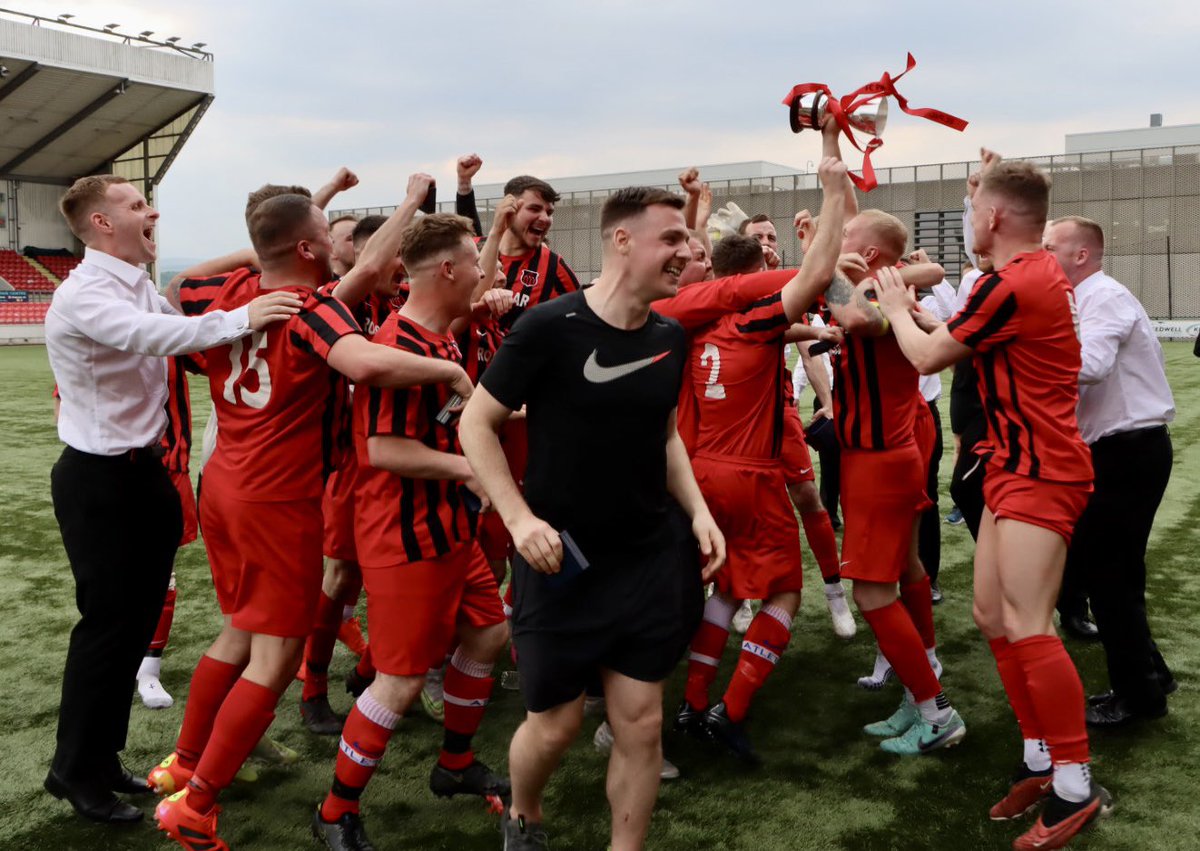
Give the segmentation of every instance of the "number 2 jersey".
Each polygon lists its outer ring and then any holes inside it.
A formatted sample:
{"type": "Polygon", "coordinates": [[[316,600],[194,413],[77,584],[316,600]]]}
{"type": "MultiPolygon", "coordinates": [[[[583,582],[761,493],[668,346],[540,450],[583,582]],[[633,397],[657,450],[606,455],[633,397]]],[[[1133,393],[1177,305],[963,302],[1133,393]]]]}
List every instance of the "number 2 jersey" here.
{"type": "MultiPolygon", "coordinates": [[[[218,422],[217,447],[204,469],[205,486],[234,488],[241,499],[258,502],[320,499],[325,476],[332,470],[335,459],[336,397],[342,377],[325,362],[330,349],[343,336],[362,333],[347,307],[337,299],[300,286],[284,288],[306,299],[298,314],[231,343],[205,351],[210,390],[218,422]]],[[[184,314],[197,315],[214,309],[228,310],[247,304],[256,297],[274,291],[261,288],[259,275],[244,268],[225,276],[184,280],[179,293],[184,314]]]]}
{"type": "Polygon", "coordinates": [[[689,362],[691,380],[698,413],[693,453],[759,460],[777,459],[780,455],[783,437],[784,375],[783,336],[790,326],[780,296],[777,292],[700,330],[691,339],[689,362]]]}

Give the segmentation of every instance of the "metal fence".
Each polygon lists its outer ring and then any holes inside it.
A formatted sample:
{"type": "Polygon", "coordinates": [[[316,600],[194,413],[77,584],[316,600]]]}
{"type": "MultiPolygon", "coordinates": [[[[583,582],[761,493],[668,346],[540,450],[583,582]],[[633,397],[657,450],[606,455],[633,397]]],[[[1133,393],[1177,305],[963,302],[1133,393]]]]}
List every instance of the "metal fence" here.
{"type": "MultiPolygon", "coordinates": [[[[1105,271],[1126,285],[1154,318],[1200,318],[1200,146],[1183,146],[1028,158],[1052,175],[1051,217],[1082,215],[1101,223],[1106,235],[1105,271]]],[[[967,176],[978,167],[978,161],[877,169],[878,189],[859,195],[860,207],[887,210],[912,228],[918,213],[961,210],[967,176]]],[[[711,184],[716,208],[732,200],[749,214],[767,213],[776,225],[785,265],[796,265],[801,253],[791,226],[794,213],[805,208],[817,212],[821,195],[816,173],[717,182],[711,184]]],[[[554,249],[566,258],[582,282],[594,278],[600,269],[599,216],[601,206],[612,190],[566,193],[558,203],[549,239],[554,249]]],[[[962,256],[949,250],[929,254],[952,270],[958,268],[962,256]]],[[[392,213],[394,206],[340,211],[359,215],[392,213]]],[[[480,214],[486,228],[496,201],[480,201],[480,214]]],[[[439,204],[440,210],[453,212],[453,201],[439,204]]]]}

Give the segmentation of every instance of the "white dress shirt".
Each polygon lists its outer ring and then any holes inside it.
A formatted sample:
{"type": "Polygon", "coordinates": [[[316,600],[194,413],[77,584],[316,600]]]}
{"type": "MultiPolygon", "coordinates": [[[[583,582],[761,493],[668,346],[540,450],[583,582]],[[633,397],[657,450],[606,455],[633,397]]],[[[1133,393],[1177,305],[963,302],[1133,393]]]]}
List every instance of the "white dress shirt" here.
{"type": "Polygon", "coordinates": [[[157,444],[166,428],[167,370],[165,356],[197,352],[241,338],[250,332],[247,306],[230,312],[216,311],[197,318],[181,317],[155,288],[145,269],[88,247],[82,261],[56,290],[45,323],[47,351],[61,399],[58,428],[61,441],[78,450],[99,455],[112,455],[157,444]]]}
{"type": "Polygon", "coordinates": [[[1079,379],[1078,423],[1084,441],[1090,444],[1107,435],[1167,424],[1174,419],[1175,410],[1173,397],[1166,378],[1163,352],[1146,313],[1139,301],[1118,281],[1099,271],[1077,284],[1075,293],[1080,329],[1082,364],[1079,379]]]}
{"type": "MultiPolygon", "coordinates": [[[[956,296],[955,287],[944,279],[940,283],[931,288],[931,295],[925,297],[920,300],[920,306],[941,322],[945,322],[953,315],[956,296]]],[[[940,374],[929,375],[922,375],[919,379],[919,391],[926,402],[933,402],[940,398],[942,391],[942,385],[940,374]]]]}
{"type": "MultiPolygon", "coordinates": [[[[798,399],[804,389],[808,384],[808,376],[801,359],[798,359],[792,372],[793,386],[793,399],[798,399]]],[[[829,379],[829,384],[832,389],[833,381],[833,370],[828,353],[814,357],[814,364],[819,364],[824,367],[829,379]]],[[[826,324],[819,315],[814,315],[811,319],[811,327],[824,328],[826,324]]],[[[799,352],[799,344],[796,344],[797,352],[799,352]]]]}

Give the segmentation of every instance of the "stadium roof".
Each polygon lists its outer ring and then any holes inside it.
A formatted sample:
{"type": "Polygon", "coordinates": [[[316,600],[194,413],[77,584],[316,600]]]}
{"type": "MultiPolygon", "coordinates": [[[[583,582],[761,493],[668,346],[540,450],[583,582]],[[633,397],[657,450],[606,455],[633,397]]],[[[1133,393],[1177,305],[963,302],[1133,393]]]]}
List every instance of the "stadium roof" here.
{"type": "Polygon", "coordinates": [[[149,38],[152,32],[130,37],[117,31],[118,24],[96,29],[69,23],[69,14],[53,20],[0,8],[0,178],[67,184],[77,176],[108,171],[115,160],[183,118],[188,120],[170,134],[168,147],[158,152],[147,182],[157,184],[213,98],[213,57],[199,46],[181,47],[178,39],[160,42],[149,38]]]}

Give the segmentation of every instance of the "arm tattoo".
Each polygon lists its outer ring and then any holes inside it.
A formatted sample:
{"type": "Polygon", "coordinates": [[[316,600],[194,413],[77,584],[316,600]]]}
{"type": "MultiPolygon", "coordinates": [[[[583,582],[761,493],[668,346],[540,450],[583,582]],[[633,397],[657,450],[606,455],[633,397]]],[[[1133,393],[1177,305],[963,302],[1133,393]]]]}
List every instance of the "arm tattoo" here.
{"type": "Polygon", "coordinates": [[[854,285],[839,271],[834,273],[833,278],[825,293],[826,301],[831,305],[848,305],[855,293],[854,285]]]}

